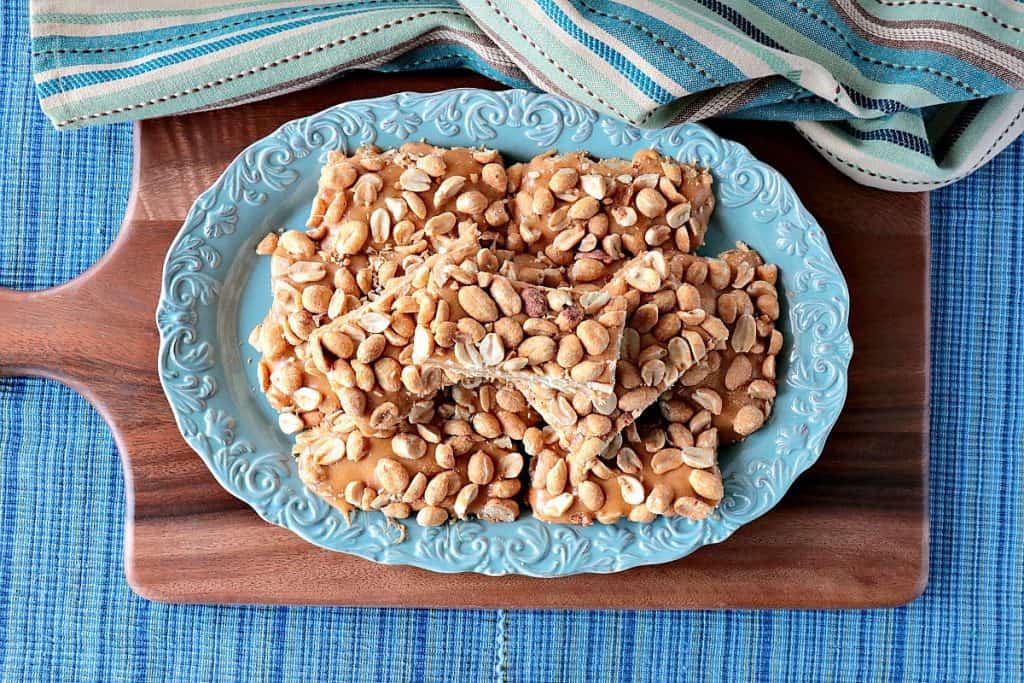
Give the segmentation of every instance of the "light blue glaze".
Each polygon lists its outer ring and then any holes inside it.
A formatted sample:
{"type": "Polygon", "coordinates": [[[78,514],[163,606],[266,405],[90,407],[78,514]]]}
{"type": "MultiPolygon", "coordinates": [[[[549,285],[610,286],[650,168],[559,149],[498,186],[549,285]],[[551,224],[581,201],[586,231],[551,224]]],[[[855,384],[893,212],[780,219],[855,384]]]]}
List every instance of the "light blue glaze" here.
{"type": "Polygon", "coordinates": [[[388,564],[406,564],[443,572],[467,571],[552,577],[587,572],[610,572],[678,559],[704,545],[722,541],[743,524],[772,509],[800,473],[816,461],[844,403],[852,344],[848,329],[849,299],[846,285],[820,227],[800,203],[787,181],[740,146],[693,124],[652,131],[634,128],[562,98],[517,91],[454,90],[435,94],[408,93],[346,104],[289,123],[244,151],[213,186],[198,198],[168,253],[158,314],[161,380],[182,433],[224,487],[267,519],[318,545],[388,564]],[[713,517],[702,522],[661,517],[649,524],[621,523],[584,528],[543,524],[527,514],[511,525],[472,521],[426,529],[407,523],[408,539],[397,544],[398,532],[378,513],[354,513],[352,524],[301,485],[288,438],[276,429],[276,417],[256,387],[257,356],[244,340],[270,307],[269,260],[255,256],[254,246],[269,229],[303,227],[326,151],[373,143],[385,148],[420,138],[439,145],[485,145],[500,150],[508,161],[525,160],[547,149],[584,149],[599,157],[629,157],[644,146],[712,169],[718,201],[704,253],[715,253],[742,239],[780,267],[784,309],[780,324],[787,340],[779,362],[780,384],[773,417],[760,432],[720,454],[727,495],[713,517]]]}

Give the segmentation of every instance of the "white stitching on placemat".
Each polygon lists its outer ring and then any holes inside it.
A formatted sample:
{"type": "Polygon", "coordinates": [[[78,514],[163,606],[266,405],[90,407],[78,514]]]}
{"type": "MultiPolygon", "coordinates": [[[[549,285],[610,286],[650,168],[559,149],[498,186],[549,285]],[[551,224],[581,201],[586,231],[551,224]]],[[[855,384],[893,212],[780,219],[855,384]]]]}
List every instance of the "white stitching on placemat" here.
{"type": "Polygon", "coordinates": [[[494,672],[496,681],[503,683],[507,681],[508,634],[507,619],[508,614],[506,610],[498,610],[496,624],[498,630],[494,672]]]}

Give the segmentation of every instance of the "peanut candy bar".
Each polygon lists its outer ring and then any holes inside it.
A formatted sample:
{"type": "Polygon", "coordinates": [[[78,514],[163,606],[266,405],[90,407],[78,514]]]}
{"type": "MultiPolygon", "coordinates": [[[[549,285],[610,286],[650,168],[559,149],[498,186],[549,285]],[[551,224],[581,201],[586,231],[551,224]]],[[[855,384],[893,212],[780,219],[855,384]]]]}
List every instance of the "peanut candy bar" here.
{"type": "Polygon", "coordinates": [[[614,437],[636,419],[684,374],[702,360],[709,350],[717,348],[725,342],[728,332],[723,322],[703,308],[698,289],[680,279],[682,273],[676,260],[667,262],[659,251],[645,252],[624,266],[604,291],[627,299],[629,313],[617,367],[613,394],[605,400],[591,400],[578,394],[571,396],[544,388],[524,387],[523,391],[534,407],[558,433],[563,446],[575,452],[585,461],[596,457],[614,437]]]}
{"type": "Polygon", "coordinates": [[[518,496],[524,460],[511,439],[521,438],[537,418],[528,411],[524,398],[512,387],[485,384],[456,385],[437,395],[430,411],[389,438],[364,436],[343,412],[298,436],[295,449],[303,483],[347,516],[353,509],[378,510],[392,519],[404,519],[414,515],[421,526],[437,526],[450,519],[464,519],[472,515],[494,522],[512,521],[519,516],[518,496]]]}
{"type": "Polygon", "coordinates": [[[331,282],[336,265],[323,260],[317,252],[315,242],[299,231],[290,231],[279,237],[276,233],[268,234],[256,250],[263,255],[272,255],[272,305],[265,318],[250,334],[249,342],[262,356],[258,366],[259,384],[270,405],[279,412],[279,427],[286,433],[291,434],[316,425],[328,414],[337,409],[338,401],[328,382],[309,365],[307,339],[324,317],[334,292],[331,282]]]}
{"type": "Polygon", "coordinates": [[[281,324],[269,317],[255,328],[250,336],[250,343],[263,353],[258,368],[258,382],[270,405],[279,413],[278,426],[285,434],[292,434],[317,425],[327,416],[337,410],[340,405],[337,395],[321,373],[308,371],[305,359],[305,342],[293,347],[284,337],[281,324]]]}
{"type": "Polygon", "coordinates": [[[596,161],[579,151],[558,156],[544,155],[509,169],[510,187],[516,192],[504,246],[515,253],[516,279],[550,285],[568,283],[605,283],[628,259],[649,249],[690,253],[701,245],[714,204],[711,173],[660,155],[655,150],[642,150],[629,162],[619,159],[596,161]]]}
{"type": "Polygon", "coordinates": [[[724,252],[715,260],[716,272],[696,282],[703,301],[715,310],[730,330],[729,344],[710,352],[703,362],[683,375],[675,390],[676,395],[694,401],[709,410],[724,444],[741,440],[761,427],[771,414],[776,394],[776,358],[782,347],[783,335],[776,325],[779,314],[777,285],[778,271],[777,266],[765,264],[759,254],[740,242],[735,249],[724,252]]]}
{"type": "Polygon", "coordinates": [[[380,287],[394,277],[409,271],[408,260],[417,265],[424,254],[441,250],[456,234],[456,226],[466,220],[482,225],[504,225],[508,219],[506,208],[507,173],[499,155],[494,150],[436,147],[423,143],[408,143],[395,150],[380,152],[372,147],[362,147],[351,158],[338,151],[330,152],[321,174],[318,191],[307,226],[321,241],[321,247],[330,260],[335,260],[354,276],[344,289],[356,296],[380,287]]]}
{"type": "Polygon", "coordinates": [[[612,391],[626,312],[626,299],[597,291],[585,292],[569,289],[553,289],[523,284],[486,271],[473,272],[458,268],[441,273],[445,280],[431,279],[426,288],[417,292],[421,307],[425,305],[432,315],[419,318],[416,330],[412,360],[426,368],[439,369],[454,377],[476,377],[514,383],[521,388],[532,384],[591,397],[606,395],[612,391]]]}
{"type": "Polygon", "coordinates": [[[434,313],[423,306],[422,289],[430,278],[441,279],[452,269],[477,268],[479,263],[487,263],[494,256],[480,247],[475,238],[468,237],[451,245],[448,251],[432,254],[408,274],[394,279],[382,296],[347,313],[315,331],[309,339],[309,354],[314,368],[325,375],[338,397],[341,410],[351,418],[365,436],[387,436],[405,420],[421,401],[428,399],[442,386],[444,378],[440,370],[417,367],[412,361],[414,336],[418,320],[434,313]]]}
{"type": "Polygon", "coordinates": [[[721,473],[717,464],[718,437],[708,410],[700,410],[683,399],[676,398],[660,403],[660,419],[647,419],[628,425],[601,457],[585,463],[555,443],[548,445],[533,458],[529,499],[535,517],[545,522],[589,525],[595,521],[609,525],[624,517],[631,521],[648,522],[658,515],[680,515],[693,519],[704,519],[717,506],[724,494],[721,473]]]}
{"type": "MultiPolygon", "coordinates": [[[[417,143],[383,153],[367,146],[350,157],[332,150],[322,171],[307,230],[268,234],[257,246],[258,254],[271,256],[273,303],[264,322],[250,335],[254,346],[264,354],[259,367],[261,386],[272,406],[281,413],[280,426],[289,434],[317,423],[325,414],[338,409],[338,400],[311,361],[307,343],[314,330],[366,302],[369,296],[387,292],[407,281],[398,276],[422,265],[430,253],[447,250],[455,240],[475,232],[476,221],[503,226],[508,217],[505,208],[506,172],[498,154],[492,150],[444,149],[417,143]]],[[[377,375],[390,376],[390,362],[377,375]]],[[[363,386],[369,384],[366,371],[361,373],[363,386]]]]}
{"type": "Polygon", "coordinates": [[[690,298],[699,294],[702,309],[717,313],[729,329],[729,343],[710,350],[703,361],[682,374],[676,387],[659,398],[659,411],[664,424],[648,418],[626,429],[595,459],[551,441],[536,459],[529,496],[536,517],[546,521],[583,524],[614,521],[624,515],[634,521],[646,521],[658,514],[680,514],[697,520],[709,515],[723,495],[721,475],[717,465],[717,447],[743,438],[761,427],[771,410],[775,394],[775,359],[784,339],[774,324],[778,317],[777,267],[765,264],[758,254],[742,243],[713,259],[683,256],[673,259],[672,271],[683,272],[690,298]]]}

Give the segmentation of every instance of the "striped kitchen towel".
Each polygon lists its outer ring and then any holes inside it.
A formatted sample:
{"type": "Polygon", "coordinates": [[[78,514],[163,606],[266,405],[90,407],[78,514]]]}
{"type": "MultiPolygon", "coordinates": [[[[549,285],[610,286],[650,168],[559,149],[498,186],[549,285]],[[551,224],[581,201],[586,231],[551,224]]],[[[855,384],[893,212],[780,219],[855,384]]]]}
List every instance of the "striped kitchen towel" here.
{"type": "Polygon", "coordinates": [[[132,4],[113,0],[33,0],[31,15],[33,71],[43,110],[59,128],[166,115],[251,101],[324,81],[351,67],[397,70],[467,67],[512,86],[558,93],[642,127],[717,117],[787,120],[838,169],[864,184],[904,191],[931,189],[969,175],[1016,138],[1024,125],[1024,6],[1010,0],[619,0],[347,0],[317,3],[306,0],[141,0],[132,4]]]}

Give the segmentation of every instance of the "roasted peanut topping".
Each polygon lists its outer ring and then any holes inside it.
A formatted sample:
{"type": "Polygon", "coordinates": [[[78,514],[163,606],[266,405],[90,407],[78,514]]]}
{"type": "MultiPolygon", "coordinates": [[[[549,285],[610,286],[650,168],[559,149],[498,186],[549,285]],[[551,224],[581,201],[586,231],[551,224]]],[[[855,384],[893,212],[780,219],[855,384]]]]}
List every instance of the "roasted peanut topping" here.
{"type": "Polygon", "coordinates": [[[520,493],[524,459],[510,434],[499,431],[502,420],[516,419],[520,422],[519,439],[528,426],[537,425],[537,417],[527,409],[524,398],[513,387],[470,382],[446,388],[429,401],[416,424],[403,424],[392,437],[366,437],[340,412],[316,427],[298,434],[295,450],[304,482],[347,516],[353,510],[379,510],[395,520],[414,516],[421,526],[436,526],[447,521],[476,516],[493,521],[512,521],[520,514],[516,498],[520,493]],[[523,409],[513,414],[502,407],[512,401],[523,409]]]}
{"type": "Polygon", "coordinates": [[[632,423],[686,372],[702,361],[709,351],[725,345],[728,332],[724,323],[705,309],[695,288],[681,279],[682,273],[673,273],[660,252],[647,252],[627,263],[602,292],[626,300],[629,314],[620,346],[613,391],[610,395],[596,398],[556,391],[543,387],[525,387],[524,392],[536,410],[556,431],[563,446],[572,450],[581,458],[592,459],[607,446],[611,439],[632,423]]]}
{"type": "Polygon", "coordinates": [[[452,377],[475,377],[512,383],[522,389],[533,385],[580,393],[589,397],[607,396],[612,392],[619,349],[626,317],[627,299],[604,292],[545,288],[512,281],[503,276],[479,270],[475,273],[460,269],[443,273],[444,281],[433,279],[421,292],[421,303],[428,314],[418,317],[412,359],[426,368],[440,369],[452,377]]]}
{"type": "Polygon", "coordinates": [[[702,244],[714,203],[709,172],[668,159],[651,150],[639,151],[630,162],[617,159],[595,161],[578,151],[559,156],[543,155],[522,166],[513,167],[509,174],[513,196],[511,218],[504,244],[515,256],[518,280],[552,284],[566,281],[575,284],[606,282],[630,258],[648,250],[690,253],[702,244]]]}
{"type": "Polygon", "coordinates": [[[273,304],[249,340],[262,354],[258,379],[286,434],[294,434],[300,474],[308,487],[347,515],[359,509],[431,527],[475,516],[493,522],[513,521],[525,502],[541,520],[582,525],[680,515],[694,520],[708,517],[725,495],[717,450],[762,428],[776,400],[776,359],[782,348],[778,269],[742,243],[716,257],[697,256],[715,203],[710,173],[645,150],[630,160],[592,160],[583,153],[548,154],[508,168],[493,150],[445,149],[415,142],[384,153],[368,146],[349,156],[333,151],[323,169],[307,228],[265,235],[255,250],[271,259],[273,304]]]}

